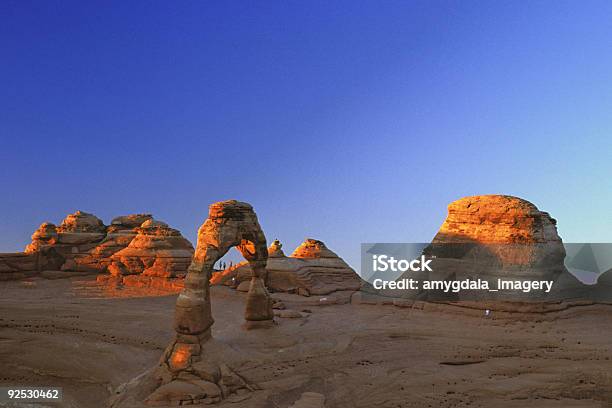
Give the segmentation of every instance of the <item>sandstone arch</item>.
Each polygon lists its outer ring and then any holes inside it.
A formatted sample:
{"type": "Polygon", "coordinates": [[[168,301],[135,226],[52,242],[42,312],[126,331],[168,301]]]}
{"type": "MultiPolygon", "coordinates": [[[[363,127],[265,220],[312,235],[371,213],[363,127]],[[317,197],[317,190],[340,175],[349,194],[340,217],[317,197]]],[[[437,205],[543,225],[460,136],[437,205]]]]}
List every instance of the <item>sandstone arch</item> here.
{"type": "Polygon", "coordinates": [[[265,286],[266,266],[268,255],[266,240],[251,205],[233,200],[210,204],[208,218],[199,229],[197,246],[185,280],[185,285],[176,302],[174,328],[177,336],[166,349],[157,367],[147,372],[121,387],[111,402],[111,407],[133,407],[145,402],[152,405],[178,405],[217,402],[225,398],[241,398],[253,388],[232,371],[227,360],[229,354],[225,346],[211,338],[211,328],[214,322],[211,312],[209,284],[214,265],[231,247],[236,247],[250,264],[253,271],[247,300],[245,316],[247,328],[273,325],[272,302],[265,286]]]}
{"type": "Polygon", "coordinates": [[[214,265],[231,247],[236,247],[250,264],[253,272],[246,308],[245,319],[249,322],[271,322],[273,318],[272,305],[264,283],[266,275],[266,264],[268,256],[266,240],[253,209],[249,204],[232,200],[212,204],[209,209],[209,217],[199,229],[196,250],[185,281],[185,288],[177,298],[175,317],[175,329],[178,335],[201,335],[209,334],[213,321],[211,314],[209,291],[209,283],[214,265]]]}

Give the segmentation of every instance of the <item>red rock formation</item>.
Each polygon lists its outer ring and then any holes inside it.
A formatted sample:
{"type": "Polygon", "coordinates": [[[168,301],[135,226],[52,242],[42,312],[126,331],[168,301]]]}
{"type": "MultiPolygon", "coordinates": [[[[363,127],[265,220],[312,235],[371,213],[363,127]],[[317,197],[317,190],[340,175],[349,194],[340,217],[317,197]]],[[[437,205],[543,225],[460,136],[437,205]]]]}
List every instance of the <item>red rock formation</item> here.
{"type": "Polygon", "coordinates": [[[539,211],[535,205],[521,198],[504,195],[484,195],[461,198],[448,205],[448,215],[433,242],[459,242],[474,241],[486,243],[548,243],[552,242],[557,244],[561,242],[556,229],[556,221],[548,213],[539,211]]]}
{"type": "Polygon", "coordinates": [[[150,214],[130,214],[132,215],[121,216],[114,218],[111,222],[111,224],[108,228],[109,231],[120,231],[125,230],[130,231],[136,228],[141,226],[145,221],[152,220],[153,216],[150,214]]]}
{"type": "Polygon", "coordinates": [[[556,228],[556,221],[548,213],[539,211],[536,206],[525,200],[516,197],[503,195],[485,195],[462,198],[448,205],[448,215],[432,242],[431,249],[443,258],[448,248],[459,248],[463,251],[468,250],[475,259],[481,258],[489,261],[493,260],[505,267],[529,268],[537,266],[561,266],[565,257],[565,250],[556,228]]]}
{"type": "Polygon", "coordinates": [[[178,230],[171,228],[166,224],[149,218],[140,226],[132,230],[135,234],[126,247],[116,252],[110,257],[112,262],[109,271],[115,275],[123,275],[140,274],[147,276],[167,278],[184,277],[191,260],[194,250],[190,242],[182,236],[178,230]]]}
{"type": "MultiPolygon", "coordinates": [[[[252,273],[250,287],[246,303],[245,319],[249,322],[260,323],[272,323],[272,302],[264,285],[265,267],[267,259],[266,240],[253,209],[249,204],[231,200],[212,204],[209,208],[209,216],[199,230],[197,246],[185,282],[185,286],[177,300],[175,310],[175,325],[176,337],[167,348],[158,366],[124,385],[111,403],[112,407],[130,407],[143,400],[152,405],[182,405],[218,402],[225,398],[238,397],[242,399],[252,388],[242,379],[233,373],[229,365],[229,349],[211,338],[211,327],[214,322],[211,312],[209,281],[215,263],[232,247],[236,247],[251,265],[252,273]]],[[[167,228],[163,226],[143,223],[143,228],[167,228]]]]}
{"type": "MultiPolygon", "coordinates": [[[[32,242],[26,247],[25,252],[28,256],[16,256],[19,254],[0,254],[0,258],[7,258],[7,262],[0,262],[0,269],[6,270],[1,279],[13,278],[18,279],[24,276],[24,268],[34,268],[25,275],[31,276],[43,271],[90,272],[114,272],[118,275],[140,273],[145,273],[142,283],[130,278],[129,283],[141,286],[155,278],[165,279],[185,275],[193,253],[193,247],[179,232],[158,221],[154,221],[150,214],[134,214],[115,218],[108,227],[95,215],[78,211],[67,216],[58,227],[50,223],[44,223],[32,234],[32,242]],[[113,256],[120,251],[120,256],[113,256]]],[[[183,285],[169,284],[158,282],[155,286],[164,287],[168,286],[176,288],[183,285]]],[[[107,280],[104,276],[99,280],[107,280]]]]}
{"type": "MultiPolygon", "coordinates": [[[[305,295],[323,295],[342,290],[359,290],[361,286],[361,281],[357,273],[336,254],[327,248],[322,241],[307,238],[293,253],[290,257],[286,257],[282,251],[282,246],[277,239],[268,250],[269,256],[266,268],[268,272],[266,286],[272,290],[282,292],[293,292],[305,295]]],[[[251,270],[247,262],[243,262],[214,275],[211,281],[212,284],[222,284],[234,287],[238,287],[241,283],[249,281],[251,270]]]]}
{"type": "Polygon", "coordinates": [[[117,217],[112,220],[110,225],[107,229],[107,233],[104,239],[93,249],[89,252],[88,257],[85,257],[80,260],[80,264],[85,264],[105,272],[111,268],[114,254],[128,247],[131,242],[138,234],[137,228],[144,222],[153,218],[151,214],[134,214],[130,215],[117,217]]]}
{"type": "MultiPolygon", "coordinates": [[[[429,247],[424,250],[425,255],[434,257],[428,277],[431,280],[445,280],[482,279],[489,282],[490,287],[497,288],[497,278],[516,280],[547,280],[556,281],[554,291],[574,289],[580,284],[564,267],[565,249],[556,229],[556,222],[548,213],[540,211],[536,206],[526,200],[511,196],[501,195],[486,195],[462,198],[448,205],[448,215],[429,247]]],[[[463,299],[470,296],[475,297],[502,298],[513,301],[524,294],[515,291],[498,292],[478,292],[474,294],[465,291],[458,295],[429,293],[428,298],[433,299],[439,296],[463,299]]],[[[525,294],[532,299],[543,294],[525,294]]]]}
{"type": "Polygon", "coordinates": [[[82,233],[105,233],[106,227],[102,221],[94,215],[79,210],[72,214],[67,215],[58,228],[58,232],[63,233],[73,233],[77,232],[82,233]]]}
{"type": "Polygon", "coordinates": [[[323,242],[318,240],[308,238],[299,246],[295,249],[291,256],[295,258],[309,259],[318,258],[316,259],[325,258],[338,258],[337,254],[327,248],[323,242]]]}
{"type": "Polygon", "coordinates": [[[277,257],[281,258],[286,256],[283,251],[282,249],[282,245],[278,239],[275,239],[268,249],[268,258],[277,258],[277,257]]]}
{"type": "Polygon", "coordinates": [[[69,214],[58,227],[50,223],[43,223],[32,236],[32,241],[26,248],[26,253],[38,253],[42,264],[48,264],[53,269],[61,269],[67,271],[101,271],[105,266],[99,267],[80,262],[81,258],[87,258],[92,250],[106,235],[106,228],[102,221],[95,216],[78,210],[73,214],[69,214]]]}
{"type": "Polygon", "coordinates": [[[45,222],[35,231],[31,237],[32,242],[26,246],[25,253],[32,253],[38,251],[43,248],[57,244],[58,238],[57,229],[55,225],[51,223],[45,222]]]}

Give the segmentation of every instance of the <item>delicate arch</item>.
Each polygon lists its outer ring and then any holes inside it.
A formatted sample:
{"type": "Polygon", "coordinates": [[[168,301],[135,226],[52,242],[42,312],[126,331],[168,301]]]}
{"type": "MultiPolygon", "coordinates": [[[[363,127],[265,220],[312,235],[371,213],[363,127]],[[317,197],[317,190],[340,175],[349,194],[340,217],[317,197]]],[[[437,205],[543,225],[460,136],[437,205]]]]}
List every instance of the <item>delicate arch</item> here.
{"type": "Polygon", "coordinates": [[[247,300],[245,316],[247,328],[273,325],[272,303],[264,283],[266,276],[266,265],[268,256],[266,240],[252,207],[246,203],[231,200],[212,204],[209,208],[209,216],[199,230],[197,246],[185,280],[185,285],[176,302],[174,327],[177,335],[166,349],[157,367],[123,386],[111,403],[111,407],[130,407],[147,395],[145,402],[160,405],[207,404],[217,402],[235,393],[243,393],[254,389],[243,379],[234,373],[225,358],[229,354],[223,344],[211,340],[211,327],[214,322],[211,312],[209,281],[215,264],[230,248],[236,247],[250,264],[253,272],[247,300]]]}
{"type": "Polygon", "coordinates": [[[185,282],[185,287],[177,299],[175,319],[175,329],[177,334],[196,335],[208,332],[214,321],[212,317],[209,290],[209,282],[215,263],[233,247],[237,248],[250,265],[253,272],[246,308],[245,319],[252,322],[272,321],[273,315],[271,302],[264,283],[266,276],[267,248],[266,239],[251,205],[233,200],[212,204],[209,209],[209,217],[199,229],[197,246],[185,282]]]}

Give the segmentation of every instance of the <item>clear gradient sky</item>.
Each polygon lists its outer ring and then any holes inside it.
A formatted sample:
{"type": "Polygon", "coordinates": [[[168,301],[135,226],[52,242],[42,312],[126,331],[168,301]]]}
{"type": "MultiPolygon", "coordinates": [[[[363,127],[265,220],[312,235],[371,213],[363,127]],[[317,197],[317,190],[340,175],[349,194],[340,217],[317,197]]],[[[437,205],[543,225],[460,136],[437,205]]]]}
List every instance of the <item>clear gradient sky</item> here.
{"type": "Polygon", "coordinates": [[[607,1],[321,1],[179,2],[145,1],[90,2],[5,0],[0,3],[0,187],[0,251],[22,250],[34,229],[45,220],[59,223],[65,215],[78,209],[94,213],[108,223],[114,215],[149,211],[193,240],[211,202],[233,198],[253,203],[269,240],[281,238],[288,253],[306,237],[319,238],[357,267],[360,242],[429,242],[443,221],[448,202],[466,195],[500,193],[525,197],[556,218],[564,242],[612,242],[612,3],[607,1]]]}

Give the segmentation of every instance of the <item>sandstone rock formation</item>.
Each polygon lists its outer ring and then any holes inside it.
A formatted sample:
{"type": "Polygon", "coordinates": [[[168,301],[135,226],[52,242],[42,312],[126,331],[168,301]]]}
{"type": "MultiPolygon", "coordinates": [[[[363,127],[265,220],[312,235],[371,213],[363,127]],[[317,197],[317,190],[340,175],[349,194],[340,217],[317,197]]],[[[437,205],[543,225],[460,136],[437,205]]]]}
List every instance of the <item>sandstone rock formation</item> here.
{"type": "Polygon", "coordinates": [[[111,221],[111,225],[107,228],[110,232],[123,231],[129,231],[142,225],[146,221],[152,220],[153,216],[150,214],[130,214],[132,215],[120,216],[115,218],[111,221]]]}
{"type": "Polygon", "coordinates": [[[100,271],[104,269],[104,265],[100,266],[95,263],[92,265],[88,263],[90,252],[106,237],[106,227],[100,219],[93,215],[82,211],[78,211],[67,216],[58,227],[51,223],[45,222],[32,234],[32,241],[26,248],[25,253],[37,253],[43,264],[48,263],[51,269],[61,269],[67,271],[100,271]]]}
{"type": "Polygon", "coordinates": [[[272,243],[268,249],[268,258],[280,258],[285,257],[285,255],[282,249],[282,245],[278,239],[275,239],[272,243]]]}
{"type": "Polygon", "coordinates": [[[308,238],[299,246],[295,249],[291,256],[295,258],[307,259],[320,258],[338,258],[338,256],[332,251],[328,249],[322,241],[317,240],[308,238]]]}
{"type": "MultiPolygon", "coordinates": [[[[45,222],[33,233],[31,242],[26,248],[24,254],[0,254],[0,269],[3,273],[0,279],[17,279],[38,274],[42,271],[91,272],[97,273],[114,272],[116,276],[145,273],[142,278],[133,278],[123,283],[133,283],[140,286],[157,277],[166,279],[185,275],[193,253],[193,247],[178,231],[159,221],[154,220],[150,214],[133,214],[113,219],[110,226],[106,226],[99,218],[92,214],[79,211],[67,216],[58,227],[51,223],[45,222]]],[[[160,289],[168,285],[159,283],[160,289]]],[[[101,281],[107,278],[103,275],[101,281]]]]}
{"type": "Polygon", "coordinates": [[[131,242],[138,234],[137,228],[146,221],[153,219],[152,214],[134,214],[130,215],[116,217],[111,221],[111,225],[107,227],[105,238],[85,256],[79,260],[79,264],[85,265],[101,271],[110,271],[111,265],[113,260],[112,256],[116,253],[128,247],[131,242]]]}
{"type": "Polygon", "coordinates": [[[548,213],[539,211],[536,206],[525,200],[516,197],[503,195],[485,195],[462,198],[448,205],[448,215],[432,242],[432,249],[441,249],[445,246],[450,247],[455,243],[468,245],[457,245],[456,248],[470,248],[469,244],[493,252],[503,265],[545,265],[562,263],[565,256],[565,250],[556,229],[556,221],[548,213]]]}
{"type": "MultiPolygon", "coordinates": [[[[185,276],[194,251],[191,243],[182,236],[178,230],[171,228],[166,224],[149,218],[139,226],[129,231],[135,234],[126,247],[115,252],[110,256],[111,262],[109,269],[110,274],[118,276],[140,274],[153,277],[172,278],[185,276]]],[[[122,238],[120,233],[116,233],[115,243],[122,238]]]]}
{"type": "Polygon", "coordinates": [[[208,296],[209,283],[214,265],[230,248],[236,247],[245,258],[251,267],[252,272],[245,319],[249,321],[269,321],[273,320],[272,304],[264,284],[266,277],[266,263],[268,258],[265,238],[252,207],[248,204],[232,200],[212,204],[209,209],[209,217],[199,230],[197,247],[185,283],[185,288],[177,300],[175,329],[181,334],[197,334],[211,331],[210,327],[213,323],[208,296]]]}
{"type": "Polygon", "coordinates": [[[480,278],[496,284],[497,278],[504,278],[522,280],[562,280],[564,285],[578,283],[566,270],[563,262],[566,254],[562,241],[557,233],[556,222],[548,213],[538,210],[536,206],[524,199],[505,195],[485,195],[462,198],[448,205],[448,215],[429,247],[424,250],[424,254],[435,258],[429,279],[451,279],[480,278]]]}
{"type": "Polygon", "coordinates": [[[51,223],[45,222],[35,231],[31,237],[32,242],[26,246],[25,253],[32,253],[46,247],[51,246],[56,244],[58,240],[58,236],[57,229],[55,225],[51,223]]]}
{"type": "MultiPolygon", "coordinates": [[[[361,280],[354,270],[336,254],[327,248],[322,241],[307,238],[293,253],[290,257],[285,256],[279,241],[275,240],[268,249],[267,275],[266,286],[272,290],[282,292],[293,292],[305,295],[323,295],[342,290],[359,290],[361,286],[361,280]]],[[[214,284],[223,284],[236,288],[250,279],[251,268],[248,262],[243,262],[214,275],[211,281],[214,284]]]]}
{"type": "Polygon", "coordinates": [[[67,216],[62,222],[58,228],[58,232],[65,233],[105,233],[106,227],[103,222],[99,218],[92,214],[91,214],[78,210],[76,212],[67,216]]]}
{"type": "MultiPolygon", "coordinates": [[[[265,287],[267,253],[266,240],[252,207],[246,203],[230,200],[212,204],[209,208],[209,216],[199,230],[196,250],[188,270],[184,288],[176,302],[174,327],[177,335],[168,347],[157,367],[122,387],[112,406],[131,406],[134,400],[146,395],[146,402],[153,405],[180,405],[217,402],[225,398],[239,398],[252,389],[245,381],[234,373],[224,360],[227,352],[222,345],[211,339],[211,327],[213,323],[209,289],[209,281],[215,264],[231,247],[236,247],[250,264],[252,273],[249,291],[246,302],[245,318],[249,328],[273,323],[272,302],[265,287]]],[[[150,225],[151,228],[164,228],[158,225],[150,225]]]]}
{"type": "Polygon", "coordinates": [[[0,281],[21,279],[36,275],[39,269],[39,255],[35,252],[31,252],[29,253],[4,253],[0,254],[0,281]]]}

